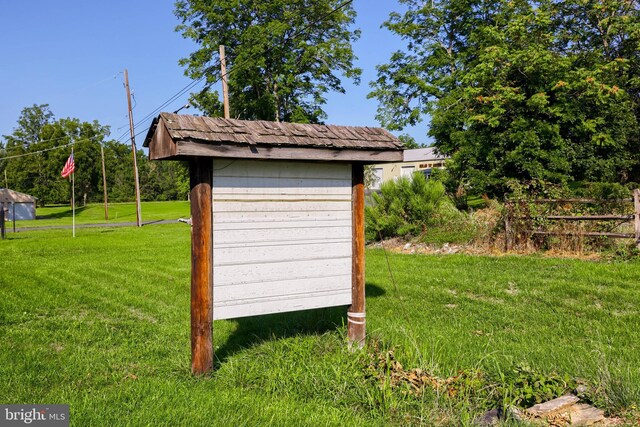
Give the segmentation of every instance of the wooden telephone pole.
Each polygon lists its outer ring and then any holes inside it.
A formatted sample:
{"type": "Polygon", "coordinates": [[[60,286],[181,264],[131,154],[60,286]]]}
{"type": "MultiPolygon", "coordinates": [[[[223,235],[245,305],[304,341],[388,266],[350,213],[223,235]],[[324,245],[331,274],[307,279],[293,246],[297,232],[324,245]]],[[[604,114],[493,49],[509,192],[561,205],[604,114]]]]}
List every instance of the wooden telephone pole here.
{"type": "Polygon", "coordinates": [[[104,151],[102,143],[101,144],[101,153],[102,167],[103,187],[104,201],[105,221],[108,221],[108,209],[107,192],[106,171],[105,164],[104,151]]]}
{"type": "Polygon", "coordinates": [[[223,97],[224,115],[225,120],[230,118],[229,98],[228,93],[227,75],[226,68],[225,48],[224,45],[219,45],[221,74],[222,86],[223,97]]]}
{"type": "Polygon", "coordinates": [[[131,99],[130,89],[128,77],[128,72],[125,68],[124,73],[125,84],[128,106],[129,120],[133,159],[135,184],[136,200],[137,227],[142,227],[139,182],[136,151],[135,140],[134,124],[133,119],[131,99]]]}

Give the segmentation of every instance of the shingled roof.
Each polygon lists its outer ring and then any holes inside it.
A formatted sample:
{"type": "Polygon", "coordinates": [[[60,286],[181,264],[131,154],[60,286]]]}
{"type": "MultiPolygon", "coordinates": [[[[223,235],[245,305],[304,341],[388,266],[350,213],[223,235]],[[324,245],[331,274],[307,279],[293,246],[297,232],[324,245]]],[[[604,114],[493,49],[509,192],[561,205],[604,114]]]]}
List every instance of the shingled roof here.
{"type": "Polygon", "coordinates": [[[162,113],[153,121],[143,145],[150,148],[150,158],[155,159],[167,159],[194,156],[298,159],[378,162],[383,161],[400,161],[402,157],[402,143],[393,135],[381,128],[289,123],[263,121],[251,121],[162,113]]]}
{"type": "Polygon", "coordinates": [[[33,196],[13,190],[5,188],[0,188],[0,203],[36,203],[37,198],[33,196]]]}

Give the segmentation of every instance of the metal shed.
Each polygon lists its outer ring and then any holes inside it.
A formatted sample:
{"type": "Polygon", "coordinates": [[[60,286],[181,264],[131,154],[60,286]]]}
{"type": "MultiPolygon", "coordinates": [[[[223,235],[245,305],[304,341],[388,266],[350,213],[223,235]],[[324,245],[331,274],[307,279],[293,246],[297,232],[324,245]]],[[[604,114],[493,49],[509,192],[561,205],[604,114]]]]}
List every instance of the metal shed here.
{"type": "Polygon", "coordinates": [[[0,188],[0,202],[6,213],[7,211],[6,219],[10,221],[19,220],[36,220],[36,204],[37,198],[30,195],[5,188],[0,188]]]}
{"type": "Polygon", "coordinates": [[[364,164],[402,161],[402,143],[387,131],[377,128],[299,124],[259,121],[247,121],[162,113],[153,122],[144,143],[152,160],[189,160],[190,166],[192,230],[191,324],[192,338],[192,372],[201,373],[211,370],[213,361],[212,320],[325,307],[348,305],[348,334],[351,342],[362,346],[365,335],[364,266],[364,164]]]}

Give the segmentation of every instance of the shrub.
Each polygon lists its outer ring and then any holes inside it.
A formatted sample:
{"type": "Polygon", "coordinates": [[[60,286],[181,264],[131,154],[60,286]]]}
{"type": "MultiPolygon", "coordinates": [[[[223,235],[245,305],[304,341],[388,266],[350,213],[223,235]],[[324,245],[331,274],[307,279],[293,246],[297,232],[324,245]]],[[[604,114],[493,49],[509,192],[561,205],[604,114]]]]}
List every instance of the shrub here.
{"type": "Polygon", "coordinates": [[[434,180],[427,180],[423,174],[416,172],[411,179],[403,177],[395,181],[389,181],[382,184],[379,193],[372,193],[373,205],[365,207],[366,225],[366,237],[368,241],[394,237],[399,237],[423,235],[429,230],[453,222],[459,223],[466,221],[466,216],[457,210],[445,193],[445,189],[442,183],[434,180]]]}

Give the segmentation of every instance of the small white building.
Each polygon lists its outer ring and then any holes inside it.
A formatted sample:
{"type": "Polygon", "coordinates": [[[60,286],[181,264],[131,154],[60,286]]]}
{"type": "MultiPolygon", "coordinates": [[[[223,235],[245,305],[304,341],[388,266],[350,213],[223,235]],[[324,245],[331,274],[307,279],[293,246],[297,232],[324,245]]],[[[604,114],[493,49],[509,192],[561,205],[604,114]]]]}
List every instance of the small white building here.
{"type": "Polygon", "coordinates": [[[432,170],[438,168],[444,168],[447,157],[438,153],[435,147],[427,147],[423,148],[404,150],[402,162],[393,163],[377,164],[373,165],[375,180],[371,187],[373,189],[379,189],[382,183],[390,180],[394,180],[402,176],[411,176],[416,170],[424,173],[427,178],[431,175],[432,170]]]}
{"type": "Polygon", "coordinates": [[[37,198],[30,195],[5,188],[0,188],[0,203],[6,215],[5,218],[10,221],[19,220],[36,220],[36,204],[37,198]]]}

